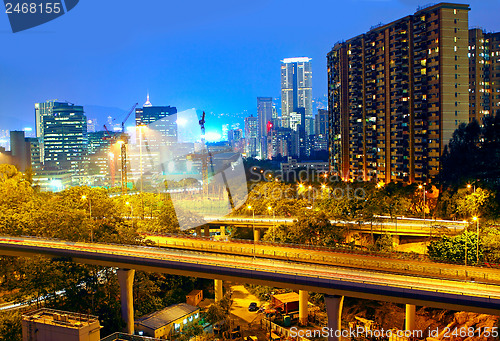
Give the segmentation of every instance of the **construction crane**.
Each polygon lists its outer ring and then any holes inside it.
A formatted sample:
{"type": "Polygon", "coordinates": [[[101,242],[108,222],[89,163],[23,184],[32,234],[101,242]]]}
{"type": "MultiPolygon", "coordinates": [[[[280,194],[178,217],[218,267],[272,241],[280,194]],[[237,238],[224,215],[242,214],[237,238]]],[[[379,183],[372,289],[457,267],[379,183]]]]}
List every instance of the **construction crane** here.
{"type": "MultiPolygon", "coordinates": [[[[122,194],[126,194],[127,190],[127,181],[128,183],[127,174],[127,152],[128,136],[125,132],[125,123],[128,119],[138,104],[139,103],[135,103],[128,112],[125,117],[121,123],[121,134],[117,135],[111,135],[105,124],[104,127],[109,136],[103,139],[110,140],[113,142],[117,142],[120,144],[121,162],[121,186],[122,194]]],[[[112,174],[112,178],[114,178],[114,174],[112,174]]]]}
{"type": "MultiPolygon", "coordinates": [[[[214,174],[214,168],[212,156],[208,148],[208,145],[205,144],[205,113],[204,110],[202,116],[199,123],[201,129],[202,155],[202,169],[203,189],[207,191],[207,197],[208,195],[208,162],[210,162],[212,177],[214,174]],[[204,147],[206,148],[206,153],[209,155],[205,155],[205,151],[204,147]]],[[[230,208],[234,210],[234,202],[232,197],[227,179],[224,171],[220,172],[222,177],[225,188],[227,192],[230,206],[230,208]]]]}
{"type": "MultiPolygon", "coordinates": [[[[207,196],[208,194],[208,167],[207,160],[208,162],[206,155],[202,155],[202,174],[203,191],[204,193],[206,189],[207,191],[207,196]]],[[[201,132],[202,154],[205,154],[205,149],[204,151],[205,145],[205,114],[204,110],[202,116],[199,122],[199,123],[201,130],[201,132]]]]}

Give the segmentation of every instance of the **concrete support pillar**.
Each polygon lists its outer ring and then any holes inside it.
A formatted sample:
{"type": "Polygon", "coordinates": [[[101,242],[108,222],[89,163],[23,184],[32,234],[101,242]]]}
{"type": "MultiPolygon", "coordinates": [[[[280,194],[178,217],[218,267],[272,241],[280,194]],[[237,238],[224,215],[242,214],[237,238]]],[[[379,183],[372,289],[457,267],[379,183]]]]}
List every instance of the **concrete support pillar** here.
{"type": "Polygon", "coordinates": [[[406,304],[406,308],[405,325],[405,330],[411,331],[415,330],[416,324],[416,305],[406,304]]]}
{"type": "Polygon", "coordinates": [[[215,300],[217,302],[223,299],[223,281],[218,279],[215,279],[214,282],[215,300]]]}
{"type": "Polygon", "coordinates": [[[135,270],[125,269],[117,269],[117,275],[120,287],[121,306],[121,310],[122,318],[126,324],[126,333],[130,334],[134,334],[134,319],[133,296],[133,282],[134,278],[135,270]]]}
{"type": "Polygon", "coordinates": [[[226,235],[226,231],[225,226],[220,226],[220,233],[221,237],[224,237],[226,235]]]}
{"type": "Polygon", "coordinates": [[[195,227],[196,231],[196,236],[199,237],[201,236],[201,226],[199,225],[195,227]]]}
{"type": "Polygon", "coordinates": [[[260,230],[258,229],[254,229],[254,242],[256,242],[260,241],[260,230]]]}
{"type": "Polygon", "coordinates": [[[340,341],[341,339],[340,337],[336,337],[341,335],[341,318],[342,310],[343,306],[344,296],[339,296],[325,295],[325,301],[328,319],[328,324],[329,332],[328,341],[340,341]]]}
{"type": "Polygon", "coordinates": [[[204,235],[205,237],[209,237],[210,235],[210,226],[206,225],[204,227],[204,235]]]}
{"type": "Polygon", "coordinates": [[[392,235],[393,245],[395,247],[399,246],[400,242],[400,236],[398,235],[392,235]]]}
{"type": "Polygon", "coordinates": [[[307,325],[308,323],[308,300],[309,296],[308,291],[304,290],[299,290],[299,324],[302,325],[307,325]]]}

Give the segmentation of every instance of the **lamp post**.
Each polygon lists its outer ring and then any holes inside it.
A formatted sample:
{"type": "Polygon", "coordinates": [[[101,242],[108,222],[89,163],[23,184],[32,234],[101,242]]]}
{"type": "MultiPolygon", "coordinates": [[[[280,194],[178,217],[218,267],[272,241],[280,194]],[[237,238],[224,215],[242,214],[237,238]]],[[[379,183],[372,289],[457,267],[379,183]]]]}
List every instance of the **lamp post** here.
{"type": "Polygon", "coordinates": [[[271,206],[269,206],[267,207],[268,211],[272,211],[273,215],[273,221],[272,225],[273,235],[273,242],[275,242],[275,232],[276,234],[275,227],[275,213],[271,206]]]}
{"type": "Polygon", "coordinates": [[[465,266],[467,266],[468,247],[467,242],[468,228],[468,224],[466,224],[465,227],[465,266]]]}
{"type": "Polygon", "coordinates": [[[132,229],[133,227],[133,207],[131,203],[127,201],[126,204],[128,206],[130,206],[131,210],[131,215],[132,229]]]}
{"type": "Polygon", "coordinates": [[[255,230],[255,211],[250,204],[249,206],[248,204],[247,208],[248,210],[252,210],[252,217],[253,215],[252,222],[253,239],[254,243],[253,241],[254,248],[253,253],[255,259],[255,246],[256,242],[255,230]]]}
{"type": "Polygon", "coordinates": [[[479,261],[479,218],[476,216],[475,216],[471,219],[476,222],[477,238],[476,247],[476,262],[478,265],[479,261]]]}
{"type": "MultiPolygon", "coordinates": [[[[91,235],[91,243],[93,243],[93,234],[92,217],[92,211],[91,202],[90,198],[88,198],[89,208],[89,217],[91,221],[91,225],[90,229],[91,235]]],[[[81,199],[83,200],[87,200],[87,196],[86,195],[82,195],[81,199]]]]}
{"type": "Polygon", "coordinates": [[[424,185],[419,185],[418,188],[423,190],[423,214],[424,224],[425,222],[426,205],[426,188],[425,190],[426,183],[422,184],[424,185]]]}

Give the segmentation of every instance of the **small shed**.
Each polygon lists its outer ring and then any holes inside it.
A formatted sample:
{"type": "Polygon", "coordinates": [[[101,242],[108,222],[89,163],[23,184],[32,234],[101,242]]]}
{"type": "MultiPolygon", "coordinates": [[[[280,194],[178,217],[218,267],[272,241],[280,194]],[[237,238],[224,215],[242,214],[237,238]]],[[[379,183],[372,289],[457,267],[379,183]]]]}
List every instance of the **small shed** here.
{"type": "Polygon", "coordinates": [[[299,295],[294,292],[290,293],[271,295],[271,306],[275,309],[281,309],[284,313],[289,314],[290,312],[294,312],[299,310],[299,295]]]}
{"type": "Polygon", "coordinates": [[[198,305],[203,299],[203,291],[201,290],[193,290],[187,295],[186,296],[186,303],[193,306],[198,306],[198,305]]]}
{"type": "Polygon", "coordinates": [[[142,331],[144,335],[156,338],[164,338],[169,335],[180,333],[188,325],[198,322],[200,308],[184,303],[172,305],[162,310],[143,316],[135,321],[135,328],[138,332],[142,331]]]}

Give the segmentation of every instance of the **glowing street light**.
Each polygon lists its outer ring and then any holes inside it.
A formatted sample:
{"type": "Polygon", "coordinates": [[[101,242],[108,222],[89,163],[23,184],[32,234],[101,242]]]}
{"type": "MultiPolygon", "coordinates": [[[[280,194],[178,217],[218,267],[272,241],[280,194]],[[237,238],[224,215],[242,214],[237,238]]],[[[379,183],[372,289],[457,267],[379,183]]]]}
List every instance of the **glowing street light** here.
{"type": "Polygon", "coordinates": [[[255,259],[255,242],[256,244],[255,237],[255,211],[250,204],[249,206],[248,204],[247,208],[248,210],[252,210],[252,217],[253,215],[252,224],[253,237],[254,243],[253,242],[254,247],[254,251],[253,254],[255,259]]]}
{"type": "Polygon", "coordinates": [[[125,204],[128,206],[130,206],[131,212],[131,219],[130,217],[132,224],[132,229],[133,227],[133,207],[132,205],[128,200],[125,204]]]}
{"type": "Polygon", "coordinates": [[[417,187],[422,190],[423,190],[423,217],[425,223],[426,204],[426,188],[425,190],[426,183],[422,184],[424,185],[421,184],[417,187]]]}
{"type": "MultiPolygon", "coordinates": [[[[91,202],[90,198],[88,198],[89,210],[89,215],[91,222],[90,233],[91,231],[91,243],[93,243],[93,234],[92,217],[92,209],[91,202]]],[[[81,198],[83,200],[87,200],[87,196],[86,195],[82,195],[81,198]]]]}
{"type": "Polygon", "coordinates": [[[273,231],[272,229],[273,233],[273,243],[275,240],[275,234],[276,232],[274,228],[275,226],[275,213],[271,206],[268,206],[267,208],[270,213],[272,210],[273,217],[273,221],[272,225],[273,231]]]}
{"type": "Polygon", "coordinates": [[[477,265],[479,262],[479,218],[477,216],[473,216],[472,220],[476,222],[477,238],[477,240],[476,245],[477,243],[476,252],[476,259],[477,265]]]}

